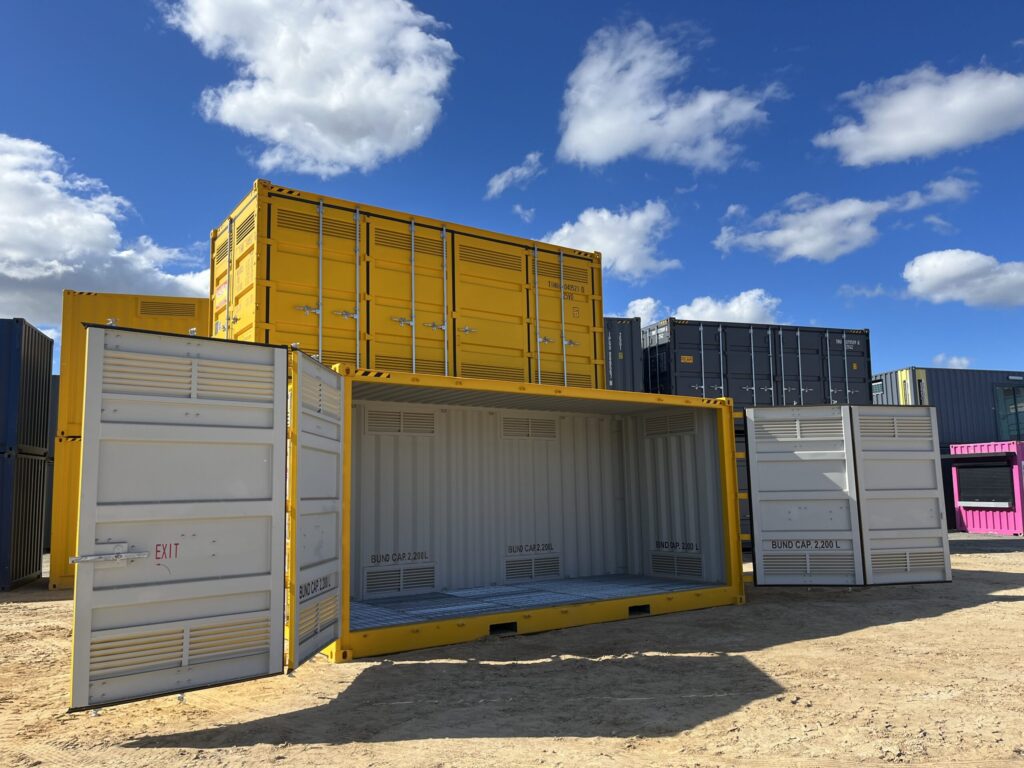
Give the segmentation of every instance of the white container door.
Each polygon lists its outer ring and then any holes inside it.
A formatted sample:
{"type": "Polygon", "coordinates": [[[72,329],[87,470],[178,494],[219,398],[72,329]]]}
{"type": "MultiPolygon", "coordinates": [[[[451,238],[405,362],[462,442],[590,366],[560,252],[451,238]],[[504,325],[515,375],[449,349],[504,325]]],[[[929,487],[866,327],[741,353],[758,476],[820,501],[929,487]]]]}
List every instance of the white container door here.
{"type": "Polygon", "coordinates": [[[939,448],[934,408],[923,406],[853,406],[852,413],[856,451],[858,490],[861,506],[861,522],[867,584],[949,581],[951,577],[939,448]]]}
{"type": "Polygon", "coordinates": [[[747,408],[747,437],[756,575],[758,585],[858,585],[863,583],[863,563],[849,411],[839,406],[747,408]]]}
{"type": "Polygon", "coordinates": [[[291,410],[292,414],[289,503],[289,583],[287,641],[287,667],[294,669],[340,637],[342,612],[341,537],[343,487],[344,379],[305,354],[293,353],[291,410]]]}
{"type": "Polygon", "coordinates": [[[88,330],[81,492],[73,642],[72,709],[80,709],[282,673],[284,657],[287,354],[285,349],[206,339],[93,327],[88,330]]]}

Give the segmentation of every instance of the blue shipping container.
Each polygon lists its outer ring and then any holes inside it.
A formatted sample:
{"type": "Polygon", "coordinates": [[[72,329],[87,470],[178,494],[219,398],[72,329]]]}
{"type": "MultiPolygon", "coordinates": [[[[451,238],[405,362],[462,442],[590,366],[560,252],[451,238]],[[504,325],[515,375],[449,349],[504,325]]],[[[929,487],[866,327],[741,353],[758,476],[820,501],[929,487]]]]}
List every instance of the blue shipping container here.
{"type": "Polygon", "coordinates": [[[53,340],[23,319],[0,319],[0,453],[19,453],[35,455],[46,455],[50,449],[49,427],[53,340]]]}
{"type": "Polygon", "coordinates": [[[48,462],[45,456],[6,454],[0,457],[0,590],[8,590],[41,576],[46,469],[48,462]]]}

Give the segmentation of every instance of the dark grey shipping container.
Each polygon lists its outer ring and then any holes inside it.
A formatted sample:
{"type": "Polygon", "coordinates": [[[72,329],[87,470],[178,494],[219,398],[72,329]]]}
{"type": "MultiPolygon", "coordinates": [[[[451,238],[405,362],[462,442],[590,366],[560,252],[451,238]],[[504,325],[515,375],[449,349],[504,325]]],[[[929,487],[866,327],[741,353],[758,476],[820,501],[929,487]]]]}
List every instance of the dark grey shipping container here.
{"type": "Polygon", "coordinates": [[[43,535],[43,552],[49,552],[52,527],[53,475],[54,452],[58,419],[59,375],[53,375],[51,379],[49,433],[50,437],[48,458],[46,470],[43,535]]]}
{"type": "Polygon", "coordinates": [[[1023,440],[1024,436],[1024,371],[1003,371],[912,367],[875,375],[872,386],[874,403],[891,405],[930,405],[936,407],[940,443],[944,451],[952,444],[1023,440]]]}
{"type": "Polygon", "coordinates": [[[49,462],[45,456],[7,453],[0,457],[0,590],[8,590],[41,576],[46,466],[49,462]]]}
{"type": "Polygon", "coordinates": [[[642,340],[645,390],[650,392],[703,397],[732,397],[738,409],[747,406],[842,404],[871,404],[870,340],[868,330],[730,323],[714,323],[671,318],[642,329],[642,340]]]}
{"type": "Polygon", "coordinates": [[[22,453],[36,455],[46,455],[49,449],[49,408],[52,366],[53,340],[23,319],[0,319],[0,453],[22,453]]]}
{"type": "Polygon", "coordinates": [[[641,342],[641,318],[604,317],[606,388],[614,390],[640,392],[644,391],[641,342]]]}

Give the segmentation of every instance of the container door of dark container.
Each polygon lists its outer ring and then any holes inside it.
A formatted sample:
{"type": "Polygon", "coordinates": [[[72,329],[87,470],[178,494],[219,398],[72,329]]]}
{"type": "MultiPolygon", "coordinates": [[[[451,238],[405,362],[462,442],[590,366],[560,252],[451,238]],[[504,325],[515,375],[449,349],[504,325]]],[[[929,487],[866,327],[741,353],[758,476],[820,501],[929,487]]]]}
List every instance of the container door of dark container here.
{"type": "Polygon", "coordinates": [[[668,347],[668,363],[672,376],[671,394],[700,397],[720,397],[724,395],[723,373],[719,326],[715,324],[674,323],[671,328],[671,341],[668,347]]]}
{"type": "Polygon", "coordinates": [[[838,331],[829,332],[828,347],[833,377],[833,398],[836,403],[858,405],[871,404],[871,374],[867,334],[838,331]]]}
{"type": "Polygon", "coordinates": [[[756,405],[766,406],[775,404],[772,376],[773,364],[769,350],[768,333],[765,328],[733,326],[727,326],[722,328],[725,341],[725,353],[726,385],[724,394],[734,400],[737,408],[756,405]]]}
{"type": "Polygon", "coordinates": [[[782,390],[782,405],[813,405],[826,404],[827,372],[822,375],[825,366],[824,347],[824,332],[816,330],[779,328],[778,332],[776,354],[782,390]]]}

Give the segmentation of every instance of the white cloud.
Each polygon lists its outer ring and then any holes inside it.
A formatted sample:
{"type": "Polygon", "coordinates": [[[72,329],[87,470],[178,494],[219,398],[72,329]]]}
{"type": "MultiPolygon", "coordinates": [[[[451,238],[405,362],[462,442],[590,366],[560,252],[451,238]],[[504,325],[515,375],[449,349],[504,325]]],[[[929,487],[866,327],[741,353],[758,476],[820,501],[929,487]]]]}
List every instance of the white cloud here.
{"type": "Polygon", "coordinates": [[[924,222],[930,225],[934,231],[940,234],[953,234],[957,229],[949,222],[937,215],[931,214],[924,217],[924,222]]]}
{"type": "Polygon", "coordinates": [[[203,296],[208,294],[208,270],[198,269],[174,275],[170,269],[200,266],[181,250],[159,246],[146,236],[126,245],[117,223],[132,210],[128,201],[111,193],[100,181],[72,173],[63,158],[49,146],[36,141],[0,134],[0,304],[4,315],[25,317],[38,327],[59,328],[61,312],[61,292],[65,287],[78,290],[203,296]]]}
{"type": "Polygon", "coordinates": [[[945,353],[940,353],[935,355],[932,361],[935,366],[939,367],[957,369],[965,369],[970,367],[972,360],[965,356],[948,355],[945,353]]]}
{"type": "Polygon", "coordinates": [[[444,26],[405,0],[312,0],[273,3],[262,0],[179,0],[166,7],[167,21],[187,34],[209,58],[225,58],[236,65],[238,78],[225,85],[203,91],[200,105],[204,117],[236,129],[266,144],[256,163],[262,171],[289,170],[329,177],[356,168],[365,171],[423,145],[441,115],[441,103],[456,56],[450,42],[430,33],[444,26]]]}
{"type": "Polygon", "coordinates": [[[527,154],[521,164],[510,167],[492,177],[488,182],[485,199],[492,199],[500,195],[510,186],[514,185],[523,188],[530,180],[545,172],[540,163],[541,153],[535,151],[527,154]]]}
{"type": "Polygon", "coordinates": [[[908,73],[861,86],[841,96],[860,113],[860,121],[846,118],[835,129],[817,135],[812,142],[819,147],[837,149],[843,165],[864,166],[930,156],[988,141],[1024,128],[1024,76],[987,67],[968,67],[957,73],[945,76],[927,64],[908,73]]]}
{"type": "Polygon", "coordinates": [[[597,167],[634,154],[700,169],[721,170],[727,168],[741,149],[732,140],[737,134],[768,119],[762,107],[767,99],[781,95],[782,88],[774,84],[758,94],[738,89],[729,91],[698,89],[687,92],[674,88],[689,68],[692,59],[678,52],[669,38],[659,36],[648,22],[641,20],[626,28],[604,27],[589,39],[582,59],[568,79],[561,119],[562,138],[558,149],[558,159],[597,167]]]}
{"type": "Polygon", "coordinates": [[[628,210],[624,208],[615,211],[605,208],[588,208],[581,213],[575,222],[566,222],[558,229],[543,236],[541,240],[582,250],[602,251],[603,270],[614,276],[632,282],[639,282],[652,275],[681,266],[677,259],[662,259],[657,257],[657,247],[673,224],[669,209],[662,201],[648,201],[643,207],[628,210]]]}
{"type": "Polygon", "coordinates": [[[928,205],[965,199],[975,187],[975,183],[951,176],[925,185],[924,191],[912,191],[889,199],[873,201],[849,198],[832,202],[806,192],[795,195],[786,200],[785,210],[773,210],[757,218],[747,227],[724,226],[714,241],[716,247],[725,253],[736,247],[752,251],[773,251],[778,262],[798,258],[822,262],[829,262],[872,243],[879,235],[875,224],[878,217],[887,212],[915,210],[928,205]]]}
{"type": "Polygon", "coordinates": [[[757,288],[744,291],[730,298],[719,299],[708,296],[697,297],[688,304],[681,305],[675,309],[674,317],[686,319],[728,322],[755,323],[770,323],[776,321],[776,313],[782,299],[769,295],[764,289],[757,288]]]}
{"type": "Polygon", "coordinates": [[[838,294],[847,298],[875,298],[886,295],[886,290],[880,283],[873,286],[868,286],[848,284],[841,285],[838,290],[838,294]]]}
{"type": "Polygon", "coordinates": [[[645,297],[630,301],[625,312],[622,316],[627,317],[639,317],[641,322],[641,326],[646,326],[658,321],[668,316],[668,308],[658,300],[652,297],[645,297]]]}
{"type": "Polygon", "coordinates": [[[1024,262],[1000,262],[992,256],[970,250],[950,249],[927,253],[916,257],[905,265],[903,273],[910,295],[934,303],[957,301],[970,306],[1024,306],[1024,262]]]}
{"type": "Polygon", "coordinates": [[[513,212],[517,214],[524,222],[529,223],[533,221],[535,213],[535,208],[526,208],[517,203],[513,207],[513,212]]]}
{"type": "Polygon", "coordinates": [[[741,218],[747,215],[747,207],[741,204],[730,204],[722,218],[724,220],[736,218],[741,218]]]}

